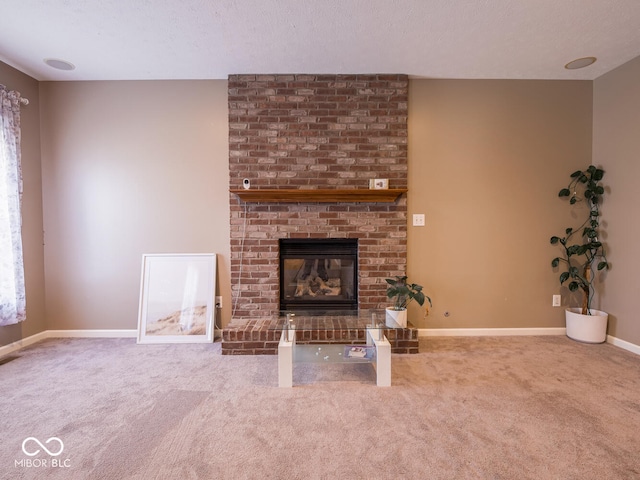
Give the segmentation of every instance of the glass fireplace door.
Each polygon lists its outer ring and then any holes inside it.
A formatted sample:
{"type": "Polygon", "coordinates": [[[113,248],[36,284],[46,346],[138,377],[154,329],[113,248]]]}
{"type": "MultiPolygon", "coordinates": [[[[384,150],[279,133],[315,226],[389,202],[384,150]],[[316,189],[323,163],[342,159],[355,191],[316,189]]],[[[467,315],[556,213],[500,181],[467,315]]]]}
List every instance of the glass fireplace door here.
{"type": "Polygon", "coordinates": [[[280,241],[280,310],[357,310],[357,239],[287,239],[280,241]]]}

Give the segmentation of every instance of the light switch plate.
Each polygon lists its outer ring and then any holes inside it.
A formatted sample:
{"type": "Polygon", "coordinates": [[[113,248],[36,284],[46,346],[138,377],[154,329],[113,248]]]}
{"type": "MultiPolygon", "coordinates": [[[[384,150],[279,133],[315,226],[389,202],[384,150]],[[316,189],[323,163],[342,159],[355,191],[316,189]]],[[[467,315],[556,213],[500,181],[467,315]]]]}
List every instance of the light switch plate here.
{"type": "Polygon", "coordinates": [[[425,226],[425,215],[423,214],[413,214],[413,226],[425,226]]]}

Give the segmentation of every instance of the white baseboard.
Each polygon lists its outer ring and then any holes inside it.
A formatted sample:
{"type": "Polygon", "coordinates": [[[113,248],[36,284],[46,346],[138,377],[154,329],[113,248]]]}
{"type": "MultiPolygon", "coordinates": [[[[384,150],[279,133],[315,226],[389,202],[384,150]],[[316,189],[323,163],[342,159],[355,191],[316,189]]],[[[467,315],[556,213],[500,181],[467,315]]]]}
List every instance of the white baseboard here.
{"type": "MultiPolygon", "coordinates": [[[[553,328],[476,328],[444,329],[418,329],[418,337],[424,337],[453,336],[525,336],[548,335],[566,335],[566,330],[563,326],[553,328]]],[[[606,342],[615,346],[626,350],[638,355],[640,355],[640,346],[617,338],[607,334],[606,342]]]]}
{"type": "Polygon", "coordinates": [[[137,330],[131,329],[123,329],[119,330],[113,329],[99,329],[93,330],[47,330],[47,338],[137,338],[137,330]]]}
{"type": "MultiPolygon", "coordinates": [[[[4,346],[0,346],[0,358],[13,352],[49,338],[137,338],[137,329],[101,329],[99,330],[47,330],[4,346]]],[[[525,336],[548,335],[566,335],[566,329],[562,327],[548,328],[471,328],[449,329],[418,329],[418,337],[459,336],[525,336]]],[[[608,335],[606,342],[640,356],[640,346],[608,335]]]]}
{"type": "Polygon", "coordinates": [[[102,329],[100,330],[48,330],[25,338],[4,346],[0,346],[0,357],[21,349],[49,338],[137,338],[137,330],[121,329],[123,330],[102,329]]]}
{"type": "Polygon", "coordinates": [[[21,349],[46,339],[49,338],[46,331],[25,338],[20,340],[4,346],[0,346],[0,357],[7,355],[13,352],[21,349]]]}
{"type": "Polygon", "coordinates": [[[613,345],[629,351],[638,355],[640,355],[640,346],[617,338],[609,335],[607,335],[607,342],[613,345]]]}
{"type": "Polygon", "coordinates": [[[467,328],[445,329],[418,329],[418,336],[429,336],[433,337],[438,336],[528,336],[551,335],[565,335],[567,330],[563,327],[551,327],[547,328],[467,328]]]}

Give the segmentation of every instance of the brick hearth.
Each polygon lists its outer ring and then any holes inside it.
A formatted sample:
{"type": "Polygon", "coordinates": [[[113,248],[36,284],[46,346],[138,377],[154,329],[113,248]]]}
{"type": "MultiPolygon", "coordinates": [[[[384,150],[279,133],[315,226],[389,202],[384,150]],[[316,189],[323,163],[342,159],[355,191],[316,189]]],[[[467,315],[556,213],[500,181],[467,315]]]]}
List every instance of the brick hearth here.
{"type": "MultiPolygon", "coordinates": [[[[276,320],[261,319],[236,322],[232,322],[223,330],[222,343],[222,354],[233,355],[247,354],[252,355],[269,355],[276,354],[281,332],[274,328],[276,320]]],[[[331,330],[296,330],[296,343],[301,344],[311,343],[318,344],[364,344],[366,340],[364,329],[354,329],[350,330],[342,330],[337,333],[331,330]]],[[[393,353],[418,353],[418,330],[412,327],[401,329],[385,329],[384,333],[391,344],[393,353]]]]}

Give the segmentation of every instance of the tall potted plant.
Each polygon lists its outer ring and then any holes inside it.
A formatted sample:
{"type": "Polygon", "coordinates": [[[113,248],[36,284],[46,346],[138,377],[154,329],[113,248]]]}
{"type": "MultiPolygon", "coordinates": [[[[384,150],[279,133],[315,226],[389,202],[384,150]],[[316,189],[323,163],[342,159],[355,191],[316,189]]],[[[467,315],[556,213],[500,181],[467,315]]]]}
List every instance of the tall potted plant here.
{"type": "Polygon", "coordinates": [[[560,190],[559,197],[568,198],[570,206],[586,201],[587,209],[586,218],[580,226],[566,228],[564,236],[551,236],[550,244],[562,246],[562,255],[552,259],[552,267],[561,269],[559,279],[561,286],[567,281],[570,292],[582,291],[583,296],[582,308],[566,308],[566,318],[567,336],[576,340],[591,343],[600,343],[605,342],[608,314],[592,308],[594,293],[593,283],[597,272],[605,270],[609,268],[601,238],[599,205],[605,190],[601,183],[605,171],[592,165],[585,170],[579,170],[571,174],[571,180],[567,188],[560,190]]]}
{"type": "Polygon", "coordinates": [[[405,276],[397,276],[393,278],[386,279],[387,284],[387,297],[393,300],[393,306],[387,308],[387,318],[389,318],[402,327],[407,327],[407,305],[414,300],[422,307],[426,299],[431,306],[431,298],[424,294],[422,286],[414,283],[408,283],[406,274],[405,276]]]}

